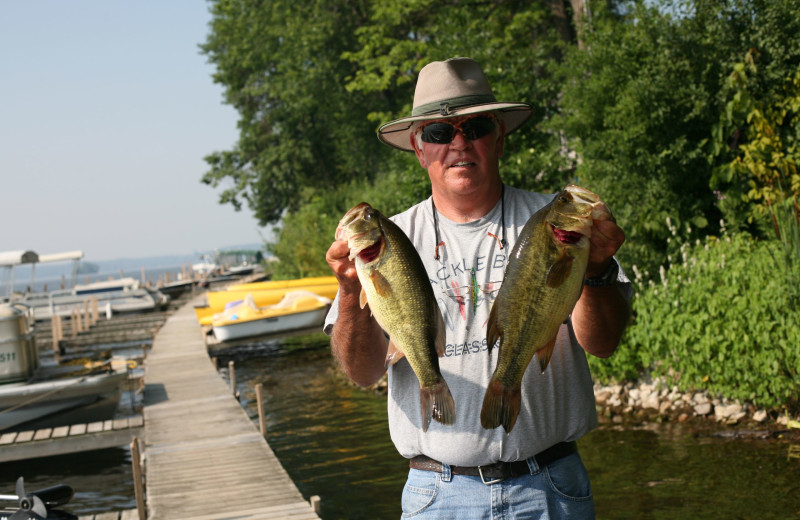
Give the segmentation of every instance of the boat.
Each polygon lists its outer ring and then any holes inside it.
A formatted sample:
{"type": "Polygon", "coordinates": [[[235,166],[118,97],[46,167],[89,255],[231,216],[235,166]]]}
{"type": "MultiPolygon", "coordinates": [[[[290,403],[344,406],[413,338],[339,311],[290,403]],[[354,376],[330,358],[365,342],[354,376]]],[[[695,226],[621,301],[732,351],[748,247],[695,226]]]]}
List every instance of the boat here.
{"type": "Polygon", "coordinates": [[[206,295],[207,305],[194,307],[198,322],[202,325],[210,325],[214,315],[223,311],[230,304],[242,301],[250,294],[256,306],[261,307],[278,304],[289,291],[302,289],[313,293],[319,296],[331,299],[335,297],[338,287],[338,280],[332,276],[288,280],[250,283],[234,285],[225,290],[209,291],[206,295]]]}
{"type": "Polygon", "coordinates": [[[127,364],[125,360],[115,358],[107,362],[91,365],[54,379],[48,379],[47,371],[40,366],[35,337],[35,321],[31,309],[20,303],[0,304],[0,393],[0,432],[29,430],[112,419],[119,403],[122,385],[127,379],[127,364]]]}
{"type": "Polygon", "coordinates": [[[0,267],[5,267],[10,271],[7,300],[20,302],[33,309],[33,314],[36,320],[48,319],[55,315],[68,316],[75,310],[82,309],[88,300],[96,298],[99,307],[107,313],[139,312],[152,310],[166,306],[169,301],[168,297],[157,290],[141,287],[139,281],[130,277],[126,277],[77,285],[76,279],[80,262],[84,255],[81,250],[42,255],[30,251],[16,251],[0,253],[0,267]],[[13,276],[15,267],[25,264],[31,264],[31,286],[32,288],[36,265],[42,263],[73,261],[71,288],[46,292],[34,292],[30,290],[21,294],[12,293],[14,283],[13,276]]]}
{"type": "Polygon", "coordinates": [[[233,304],[223,312],[215,315],[211,322],[214,335],[221,342],[248,337],[279,333],[319,326],[322,324],[332,300],[306,290],[288,291],[279,303],[263,307],[257,306],[253,298],[250,294],[241,302],[233,304]]]}
{"type": "Polygon", "coordinates": [[[322,285],[339,284],[335,276],[321,276],[319,277],[311,277],[287,280],[267,281],[254,282],[241,284],[232,284],[225,289],[230,292],[237,291],[253,291],[277,289],[296,288],[313,285],[322,285]]]}
{"type": "Polygon", "coordinates": [[[72,288],[53,291],[46,293],[28,293],[18,300],[33,309],[35,320],[48,319],[54,315],[63,316],[68,316],[75,310],[83,308],[85,302],[91,299],[96,299],[100,309],[107,313],[125,313],[150,311],[163,306],[169,301],[168,297],[156,290],[141,287],[139,281],[133,278],[127,277],[118,279],[76,285],[72,288]]]}

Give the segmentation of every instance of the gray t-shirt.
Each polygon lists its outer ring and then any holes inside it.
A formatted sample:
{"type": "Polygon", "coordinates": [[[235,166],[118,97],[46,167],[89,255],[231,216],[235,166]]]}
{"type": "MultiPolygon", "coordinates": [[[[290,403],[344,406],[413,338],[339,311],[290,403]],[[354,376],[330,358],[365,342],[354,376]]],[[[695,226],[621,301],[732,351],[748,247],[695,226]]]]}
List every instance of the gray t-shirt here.
{"type": "MultiPolygon", "coordinates": [[[[484,395],[497,361],[498,350],[487,353],[486,327],[493,298],[503,279],[509,253],[529,217],[552,199],[553,195],[527,192],[506,186],[503,197],[508,246],[500,248],[503,204],[499,203],[483,218],[467,223],[455,223],[438,213],[440,259],[435,259],[437,242],[431,198],[392,218],[407,234],[421,256],[445,321],[447,341],[445,355],[439,359],[441,372],[451,390],[456,405],[456,423],[448,426],[432,421],[427,432],[422,433],[421,425],[419,381],[405,358],[389,368],[388,412],[391,437],[400,454],[407,458],[422,454],[451,465],[476,466],[502,461],[523,460],[561,441],[576,440],[597,425],[592,381],[584,351],[578,343],[569,320],[559,330],[553,357],[547,370],[541,374],[535,358],[522,379],[522,409],[510,435],[501,427],[489,431],[481,426],[480,416],[484,395]],[[480,288],[475,298],[469,288],[475,284],[480,288]]],[[[325,331],[330,334],[338,314],[338,297],[326,319],[325,331]]],[[[621,272],[620,278],[630,295],[629,282],[621,272]]]]}

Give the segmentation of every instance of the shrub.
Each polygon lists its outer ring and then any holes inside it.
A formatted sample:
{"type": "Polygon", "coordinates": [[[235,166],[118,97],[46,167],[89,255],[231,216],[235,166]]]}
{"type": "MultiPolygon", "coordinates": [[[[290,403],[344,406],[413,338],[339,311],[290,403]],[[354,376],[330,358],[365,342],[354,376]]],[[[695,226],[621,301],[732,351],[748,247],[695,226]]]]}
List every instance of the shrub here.
{"type": "Polygon", "coordinates": [[[800,395],[800,310],[791,303],[792,291],[781,272],[786,267],[781,261],[781,244],[777,241],[756,241],[744,232],[721,238],[709,237],[691,246],[685,241],[680,249],[682,258],[668,271],[661,270],[660,280],[650,281],[646,287],[640,287],[633,304],[634,319],[615,355],[607,362],[591,359],[593,374],[601,380],[630,378],[649,371],[685,391],[708,390],[713,394],[752,403],[765,408],[796,406],[800,395]]]}

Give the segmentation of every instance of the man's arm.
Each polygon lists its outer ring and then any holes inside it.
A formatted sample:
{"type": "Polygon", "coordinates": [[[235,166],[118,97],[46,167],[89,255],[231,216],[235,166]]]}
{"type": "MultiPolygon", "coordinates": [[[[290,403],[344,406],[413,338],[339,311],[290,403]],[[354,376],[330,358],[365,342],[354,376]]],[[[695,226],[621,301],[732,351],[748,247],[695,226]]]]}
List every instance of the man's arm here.
{"type": "Polygon", "coordinates": [[[346,241],[338,240],[331,245],[326,255],[326,259],[339,282],[339,314],[331,335],[331,348],[333,354],[346,374],[356,383],[362,386],[368,386],[378,381],[385,372],[385,358],[387,353],[388,341],[383,331],[371,314],[368,306],[361,310],[359,302],[361,285],[358,279],[354,262],[348,258],[349,248],[346,241]]]}
{"type": "MultiPolygon", "coordinates": [[[[607,287],[596,287],[584,286],[581,296],[572,312],[572,323],[577,339],[586,351],[598,357],[608,357],[616,350],[629,319],[631,311],[630,304],[617,283],[607,287]]],[[[624,232],[611,220],[600,220],[594,222],[591,240],[590,257],[586,277],[600,276],[613,260],[613,256],[625,240],[624,232]]]]}

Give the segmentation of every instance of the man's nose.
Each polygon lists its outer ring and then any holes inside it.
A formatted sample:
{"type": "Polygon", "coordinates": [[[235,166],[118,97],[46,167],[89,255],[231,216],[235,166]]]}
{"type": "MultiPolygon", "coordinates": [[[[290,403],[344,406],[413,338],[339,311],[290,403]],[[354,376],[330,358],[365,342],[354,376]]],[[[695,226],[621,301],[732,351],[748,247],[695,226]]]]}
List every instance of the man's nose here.
{"type": "Polygon", "coordinates": [[[466,138],[462,132],[461,128],[456,128],[455,134],[450,144],[451,148],[460,149],[464,149],[471,145],[471,141],[466,138]]]}

